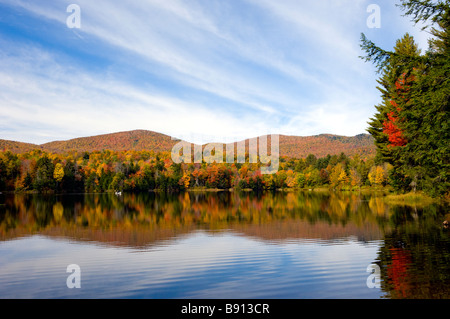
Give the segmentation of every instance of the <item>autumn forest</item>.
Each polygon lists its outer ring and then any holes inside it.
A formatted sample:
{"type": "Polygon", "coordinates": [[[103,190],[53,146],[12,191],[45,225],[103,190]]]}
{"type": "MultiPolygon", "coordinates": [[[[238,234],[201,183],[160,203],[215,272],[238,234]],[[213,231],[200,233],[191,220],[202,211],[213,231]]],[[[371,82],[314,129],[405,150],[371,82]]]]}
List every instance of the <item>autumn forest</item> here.
{"type": "Polygon", "coordinates": [[[87,192],[164,190],[177,191],[189,189],[226,189],[235,188],[256,190],[290,188],[313,188],[325,186],[335,189],[358,189],[364,186],[382,187],[387,185],[391,168],[389,164],[376,165],[373,159],[364,161],[357,155],[351,158],[343,154],[318,158],[312,154],[303,159],[281,157],[279,171],[275,174],[260,174],[260,163],[250,164],[229,163],[197,164],[173,163],[169,152],[156,153],[149,151],[109,151],[60,154],[48,153],[37,150],[21,154],[14,154],[8,151],[0,154],[1,189],[5,190],[49,192],[87,192]]]}

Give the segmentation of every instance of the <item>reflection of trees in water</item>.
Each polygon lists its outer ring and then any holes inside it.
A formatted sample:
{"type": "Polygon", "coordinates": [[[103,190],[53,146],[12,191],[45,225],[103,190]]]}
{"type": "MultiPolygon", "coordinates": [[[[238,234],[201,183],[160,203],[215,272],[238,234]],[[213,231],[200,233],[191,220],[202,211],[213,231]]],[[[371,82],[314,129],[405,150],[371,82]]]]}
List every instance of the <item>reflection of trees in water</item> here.
{"type": "Polygon", "coordinates": [[[189,192],[173,194],[164,192],[158,193],[129,193],[118,197],[112,194],[88,194],[57,196],[27,195],[8,196],[3,211],[0,216],[0,230],[2,239],[13,238],[19,233],[24,234],[47,231],[54,229],[72,229],[76,237],[76,230],[87,228],[91,230],[117,232],[128,232],[131,237],[138,231],[147,233],[162,230],[169,230],[173,233],[181,229],[194,229],[199,227],[218,230],[233,228],[243,232],[249,231],[264,238],[295,238],[312,236],[316,238],[326,238],[353,236],[366,240],[381,238],[382,234],[390,229],[392,224],[396,225],[396,219],[401,218],[402,210],[398,211],[384,203],[383,198],[367,194],[354,193],[306,192],[266,192],[262,193],[250,192],[189,192]]]}
{"type": "Polygon", "coordinates": [[[399,206],[393,207],[390,219],[392,230],[386,233],[383,245],[380,249],[377,262],[381,268],[382,284],[381,288],[386,294],[386,298],[450,298],[450,243],[449,232],[442,227],[442,217],[445,209],[433,205],[422,208],[399,206]]]}
{"type": "Polygon", "coordinates": [[[374,237],[379,228],[383,228],[388,216],[384,207],[382,213],[372,205],[373,198],[369,195],[317,192],[267,192],[263,193],[247,192],[189,192],[173,194],[163,192],[159,193],[141,193],[118,196],[110,194],[87,194],[56,196],[32,195],[8,196],[0,214],[0,230],[2,239],[13,238],[18,234],[29,234],[36,232],[48,231],[56,227],[60,229],[90,228],[99,230],[122,231],[132,229],[146,231],[160,229],[170,229],[204,227],[211,229],[225,229],[239,226],[240,231],[245,231],[245,225],[266,225],[261,236],[269,238],[277,234],[270,234],[270,225],[277,222],[277,228],[281,227],[280,222],[287,223],[294,222],[293,227],[286,224],[283,229],[289,232],[280,235],[287,237],[299,237],[306,227],[313,229],[317,237],[329,238],[332,229],[334,236],[348,236],[359,227],[362,238],[365,232],[372,232],[366,238],[374,237]],[[333,227],[327,232],[327,225],[333,227]]]}

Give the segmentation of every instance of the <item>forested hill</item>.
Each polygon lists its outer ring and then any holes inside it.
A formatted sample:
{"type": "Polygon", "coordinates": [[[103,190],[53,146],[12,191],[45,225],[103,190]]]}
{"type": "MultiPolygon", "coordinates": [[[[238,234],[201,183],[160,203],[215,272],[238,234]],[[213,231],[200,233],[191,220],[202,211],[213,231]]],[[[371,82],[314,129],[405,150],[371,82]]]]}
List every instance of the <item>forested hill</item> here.
{"type": "MultiPolygon", "coordinates": [[[[118,151],[134,150],[138,151],[149,150],[156,152],[170,152],[172,148],[178,141],[171,138],[170,136],[151,131],[143,130],[135,130],[133,131],[121,132],[73,139],[65,141],[55,141],[39,145],[5,140],[0,140],[0,150],[10,150],[14,153],[22,153],[37,149],[49,152],[58,153],[64,153],[69,151],[88,152],[107,150],[118,151]]],[[[363,157],[371,156],[375,154],[375,149],[373,138],[367,134],[362,134],[352,137],[341,136],[328,134],[320,134],[322,135],[304,137],[298,136],[290,136],[280,135],[280,155],[289,157],[304,158],[309,154],[313,154],[317,157],[323,157],[329,154],[332,155],[343,152],[348,155],[359,154],[363,157]]]]}
{"type": "Polygon", "coordinates": [[[6,151],[8,150],[16,154],[23,153],[36,149],[44,149],[39,145],[33,144],[13,141],[0,139],[0,151],[6,151]]]}
{"type": "Polygon", "coordinates": [[[137,150],[135,151],[151,150],[156,153],[161,152],[170,151],[177,141],[172,139],[170,136],[151,131],[143,130],[136,130],[132,131],[128,131],[87,137],[78,138],[66,141],[56,141],[40,145],[44,148],[44,150],[56,153],[60,153],[73,150],[89,152],[107,150],[118,151],[137,150]]]}
{"type": "Polygon", "coordinates": [[[361,134],[351,137],[327,134],[320,134],[322,135],[304,137],[298,136],[288,136],[280,135],[280,155],[283,156],[299,158],[304,158],[313,153],[318,158],[327,156],[328,154],[332,155],[339,154],[342,152],[349,156],[356,154],[358,154],[364,157],[375,156],[375,151],[374,140],[372,136],[367,134],[361,134]]]}
{"type": "Polygon", "coordinates": [[[0,150],[10,150],[15,153],[21,153],[30,151],[35,149],[39,149],[44,151],[56,153],[63,153],[71,151],[86,152],[100,151],[105,150],[118,151],[135,150],[139,151],[144,150],[151,150],[157,153],[160,152],[170,151],[177,142],[176,140],[172,140],[170,136],[146,130],[135,130],[130,131],[76,138],[64,141],[55,141],[39,145],[5,140],[0,140],[0,150]]]}

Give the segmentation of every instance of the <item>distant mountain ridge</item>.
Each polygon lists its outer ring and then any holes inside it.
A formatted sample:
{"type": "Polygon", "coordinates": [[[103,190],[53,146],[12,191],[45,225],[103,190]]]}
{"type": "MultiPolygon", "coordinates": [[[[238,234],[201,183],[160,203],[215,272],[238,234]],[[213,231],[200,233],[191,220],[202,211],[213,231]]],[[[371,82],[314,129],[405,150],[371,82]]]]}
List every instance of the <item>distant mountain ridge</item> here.
{"type": "MultiPolygon", "coordinates": [[[[100,151],[104,150],[119,151],[135,150],[138,151],[147,150],[157,152],[170,152],[172,148],[180,140],[174,140],[168,135],[146,130],[134,130],[130,131],[76,138],[64,141],[55,141],[39,145],[0,139],[0,150],[4,151],[9,150],[15,153],[22,153],[37,149],[44,151],[56,153],[63,153],[71,151],[86,152],[100,151]]],[[[337,154],[343,152],[347,155],[361,154],[364,158],[375,154],[375,148],[374,141],[371,135],[367,134],[361,134],[351,137],[328,134],[322,134],[314,136],[293,136],[279,135],[280,152],[280,156],[303,158],[310,154],[320,157],[337,154]]]]}
{"type": "Polygon", "coordinates": [[[89,152],[106,150],[119,151],[135,150],[139,151],[144,150],[152,150],[157,153],[158,152],[170,151],[177,142],[167,135],[151,131],[143,130],[135,130],[129,131],[99,135],[95,136],[77,138],[65,141],[55,141],[47,143],[41,145],[44,150],[59,153],[75,150],[80,151],[85,151],[89,152]]]}
{"type": "Polygon", "coordinates": [[[375,155],[376,150],[373,137],[368,134],[360,134],[352,137],[328,134],[319,134],[321,135],[303,137],[299,136],[290,136],[280,135],[279,141],[280,145],[280,155],[289,157],[304,158],[310,154],[313,154],[317,157],[324,157],[328,155],[337,155],[342,152],[348,155],[360,154],[364,157],[375,155]]]}

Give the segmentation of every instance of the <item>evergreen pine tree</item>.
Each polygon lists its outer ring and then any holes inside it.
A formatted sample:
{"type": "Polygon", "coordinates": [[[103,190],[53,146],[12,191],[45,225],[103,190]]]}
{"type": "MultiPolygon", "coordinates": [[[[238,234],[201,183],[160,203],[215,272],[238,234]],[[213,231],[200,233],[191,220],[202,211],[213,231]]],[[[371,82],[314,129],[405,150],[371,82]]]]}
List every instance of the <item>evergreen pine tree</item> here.
{"type": "Polygon", "coordinates": [[[397,44],[393,52],[382,50],[362,35],[362,49],[367,53],[365,60],[374,62],[382,74],[380,81],[383,103],[377,106],[377,112],[371,121],[369,131],[374,136],[378,150],[378,158],[389,162],[395,167],[392,171],[393,185],[404,190],[422,189],[434,196],[448,194],[450,187],[449,164],[450,148],[450,124],[449,113],[450,91],[450,5],[449,0],[433,2],[426,0],[403,0],[401,6],[408,16],[412,16],[414,22],[431,23],[431,34],[435,37],[429,41],[429,50],[423,55],[418,55],[417,48],[406,36],[397,44]]]}

